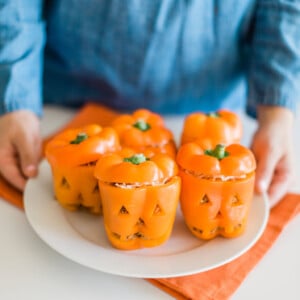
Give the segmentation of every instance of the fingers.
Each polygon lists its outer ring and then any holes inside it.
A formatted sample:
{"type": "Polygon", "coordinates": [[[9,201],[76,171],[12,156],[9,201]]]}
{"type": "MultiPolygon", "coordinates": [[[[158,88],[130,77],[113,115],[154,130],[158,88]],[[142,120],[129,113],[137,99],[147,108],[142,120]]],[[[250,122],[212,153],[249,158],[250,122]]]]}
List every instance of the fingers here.
{"type": "Polygon", "coordinates": [[[253,150],[256,156],[257,162],[255,189],[258,194],[267,193],[270,201],[270,207],[272,207],[278,203],[283,197],[287,193],[292,177],[293,172],[292,159],[292,155],[290,147],[279,145],[271,147],[269,144],[260,140],[259,143],[260,146],[258,151],[257,144],[253,150]]]}
{"type": "Polygon", "coordinates": [[[14,151],[7,151],[7,155],[3,155],[3,151],[1,151],[0,162],[1,166],[2,165],[1,169],[1,173],[4,178],[15,187],[19,190],[23,191],[25,187],[26,181],[25,177],[22,174],[18,165],[17,159],[13,152],[14,151]]]}
{"type": "Polygon", "coordinates": [[[252,149],[257,161],[256,179],[255,188],[258,193],[262,193],[267,192],[269,197],[271,207],[275,205],[287,192],[293,175],[293,155],[294,149],[292,141],[293,123],[294,117],[292,112],[287,108],[275,106],[258,106],[258,128],[254,136],[252,144],[252,149]]]}
{"type": "Polygon", "coordinates": [[[39,127],[39,120],[32,112],[23,110],[25,111],[18,111],[6,114],[0,117],[0,131],[1,135],[0,144],[0,172],[6,180],[18,189],[22,191],[24,190],[27,179],[37,175],[38,165],[41,153],[41,141],[39,127]]]}
{"type": "Polygon", "coordinates": [[[292,168],[285,155],[280,161],[277,156],[264,156],[260,158],[257,163],[257,170],[256,177],[255,190],[260,194],[267,192],[270,202],[270,207],[272,207],[278,203],[283,197],[287,193],[290,182],[292,178],[292,168]]]}
{"type": "Polygon", "coordinates": [[[273,175],[278,159],[278,154],[273,152],[272,150],[267,148],[263,148],[256,156],[257,160],[256,178],[255,185],[255,190],[260,194],[268,191],[269,186],[272,181],[273,175]]]}
{"type": "Polygon", "coordinates": [[[291,155],[285,155],[279,162],[274,170],[272,182],[270,184],[268,191],[270,202],[271,208],[275,205],[281,200],[288,190],[293,177],[293,171],[292,164],[291,155]]]}
{"type": "Polygon", "coordinates": [[[264,135],[263,138],[257,136],[254,138],[253,151],[257,161],[256,177],[255,184],[255,191],[260,194],[266,193],[268,195],[270,203],[270,207],[272,207],[278,203],[288,191],[289,185],[290,185],[293,173],[293,166],[292,147],[288,142],[284,143],[278,141],[274,144],[270,144],[270,138],[264,135]]]}
{"type": "Polygon", "coordinates": [[[20,162],[20,166],[21,170],[25,177],[31,178],[36,176],[38,172],[38,164],[41,154],[41,140],[38,136],[34,136],[31,132],[21,135],[15,142],[15,146],[19,155],[20,162]]]}
{"type": "Polygon", "coordinates": [[[25,135],[17,139],[15,145],[9,144],[5,146],[1,149],[0,156],[1,173],[5,179],[18,189],[22,191],[24,190],[27,179],[36,176],[38,172],[38,164],[41,153],[41,142],[39,138],[35,138],[34,142],[30,139],[28,140],[25,135]]]}
{"type": "Polygon", "coordinates": [[[288,174],[284,174],[276,173],[274,176],[273,180],[268,191],[268,193],[270,201],[270,207],[272,207],[274,206],[283,198],[287,191],[289,186],[289,178],[288,174]]]}

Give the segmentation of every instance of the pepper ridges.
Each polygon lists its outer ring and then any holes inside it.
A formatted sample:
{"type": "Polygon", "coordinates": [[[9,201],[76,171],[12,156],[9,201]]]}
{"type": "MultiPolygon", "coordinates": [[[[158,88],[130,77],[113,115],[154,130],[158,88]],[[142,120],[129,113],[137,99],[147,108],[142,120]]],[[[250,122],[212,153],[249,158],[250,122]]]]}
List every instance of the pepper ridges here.
{"type": "Polygon", "coordinates": [[[181,140],[180,144],[182,145],[189,142],[197,142],[205,146],[207,142],[214,147],[215,145],[219,144],[223,144],[228,145],[234,143],[239,143],[242,135],[242,124],[239,116],[235,113],[228,110],[222,109],[215,112],[210,113],[206,114],[202,112],[195,112],[188,115],[185,119],[183,128],[181,136],[181,140]]]}
{"type": "Polygon", "coordinates": [[[112,245],[119,249],[128,250],[158,246],[168,239],[172,230],[179,198],[181,181],[178,175],[178,168],[176,162],[166,154],[156,154],[148,158],[141,154],[131,149],[122,149],[121,151],[105,155],[100,158],[96,166],[95,175],[97,177],[103,205],[103,211],[105,230],[108,238],[112,245]],[[137,162],[136,158],[143,158],[144,158],[137,162]]]}
{"type": "Polygon", "coordinates": [[[47,143],[45,150],[45,155],[51,167],[53,180],[54,193],[57,200],[62,206],[69,210],[75,210],[81,207],[87,208],[93,213],[102,214],[102,205],[96,178],[94,176],[94,171],[95,165],[100,156],[107,152],[119,150],[120,146],[118,136],[114,129],[93,124],[88,125],[88,126],[66,130],[56,136],[47,143]]]}
{"type": "Polygon", "coordinates": [[[163,153],[167,154],[173,158],[175,158],[176,152],[176,146],[172,132],[165,126],[163,118],[158,114],[146,109],[139,109],[130,114],[124,114],[119,116],[112,122],[112,126],[117,132],[119,136],[121,145],[124,147],[129,147],[138,151],[147,153],[153,155],[157,153],[163,153]]]}
{"type": "Polygon", "coordinates": [[[242,234],[246,227],[249,212],[254,191],[254,183],[256,163],[254,156],[249,149],[239,144],[232,144],[222,149],[222,156],[219,156],[220,145],[213,149],[203,149],[199,144],[193,143],[187,143],[180,147],[177,156],[177,160],[180,170],[179,174],[182,180],[182,185],[180,201],[182,212],[186,223],[192,234],[201,239],[208,240],[220,235],[226,237],[236,237],[242,234]]]}

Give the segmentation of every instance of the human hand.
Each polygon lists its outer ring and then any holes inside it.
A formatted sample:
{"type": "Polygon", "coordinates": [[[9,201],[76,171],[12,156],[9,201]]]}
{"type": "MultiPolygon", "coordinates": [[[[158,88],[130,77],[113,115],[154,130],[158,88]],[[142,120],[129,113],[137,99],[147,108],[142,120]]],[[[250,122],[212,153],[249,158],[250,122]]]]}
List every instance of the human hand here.
{"type": "Polygon", "coordinates": [[[283,197],[288,190],[290,184],[293,177],[293,145],[292,141],[293,125],[293,115],[291,111],[282,107],[276,107],[260,106],[258,109],[258,128],[253,138],[252,145],[251,147],[253,151],[257,161],[256,179],[255,186],[256,191],[260,194],[267,192],[272,207],[283,197]]]}
{"type": "Polygon", "coordinates": [[[41,147],[40,124],[38,117],[32,112],[25,110],[22,110],[8,113],[0,117],[0,132],[1,136],[0,143],[0,173],[5,179],[19,190],[23,191],[25,187],[26,181],[28,178],[36,176],[38,172],[38,164],[41,157],[41,147]]]}

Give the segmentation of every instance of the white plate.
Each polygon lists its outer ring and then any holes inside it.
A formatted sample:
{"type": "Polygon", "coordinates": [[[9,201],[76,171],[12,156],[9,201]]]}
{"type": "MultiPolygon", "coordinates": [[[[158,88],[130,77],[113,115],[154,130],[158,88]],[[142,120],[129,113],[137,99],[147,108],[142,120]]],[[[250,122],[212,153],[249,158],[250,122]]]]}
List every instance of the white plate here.
{"type": "Polygon", "coordinates": [[[25,212],[30,224],[39,236],[43,240],[51,247],[64,256],[80,264],[103,272],[131,277],[150,278],[173,277],[192,274],[209,270],[218,267],[235,259],[247,251],[261,236],[266,226],[269,214],[268,200],[264,197],[254,197],[246,231],[242,236],[234,239],[217,238],[207,242],[201,241],[191,235],[185,225],[179,209],[172,234],[169,240],[164,244],[157,247],[131,251],[123,251],[114,249],[107,240],[103,226],[102,216],[95,216],[82,212],[70,212],[63,209],[53,197],[50,167],[45,160],[41,165],[38,178],[30,180],[27,185],[24,196],[25,212]]]}

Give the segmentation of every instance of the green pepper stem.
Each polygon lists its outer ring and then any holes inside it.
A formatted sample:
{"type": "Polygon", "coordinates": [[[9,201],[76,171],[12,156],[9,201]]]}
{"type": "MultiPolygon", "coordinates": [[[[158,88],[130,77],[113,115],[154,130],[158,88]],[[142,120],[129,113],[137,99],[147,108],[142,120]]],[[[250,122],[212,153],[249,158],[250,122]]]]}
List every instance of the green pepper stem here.
{"type": "Polygon", "coordinates": [[[133,124],[133,128],[134,127],[142,131],[146,131],[150,129],[151,129],[151,128],[150,124],[141,119],[139,120],[135,123],[133,124]]]}
{"type": "Polygon", "coordinates": [[[217,112],[210,112],[206,114],[208,117],[219,118],[220,116],[221,115],[217,112]]]}
{"type": "Polygon", "coordinates": [[[215,148],[212,150],[205,150],[205,154],[211,156],[212,156],[220,160],[230,155],[229,154],[226,150],[225,152],[225,145],[219,144],[217,144],[215,148]]]}
{"type": "Polygon", "coordinates": [[[138,165],[150,159],[146,157],[145,158],[144,154],[134,154],[133,156],[124,158],[123,161],[125,162],[129,162],[133,164],[138,165]]]}
{"type": "Polygon", "coordinates": [[[78,133],[75,139],[71,141],[70,140],[70,144],[79,144],[88,138],[88,136],[85,132],[82,132],[78,133]]]}
{"type": "Polygon", "coordinates": [[[221,159],[225,157],[225,146],[220,144],[216,145],[216,146],[214,150],[215,153],[217,158],[221,159]]]}

